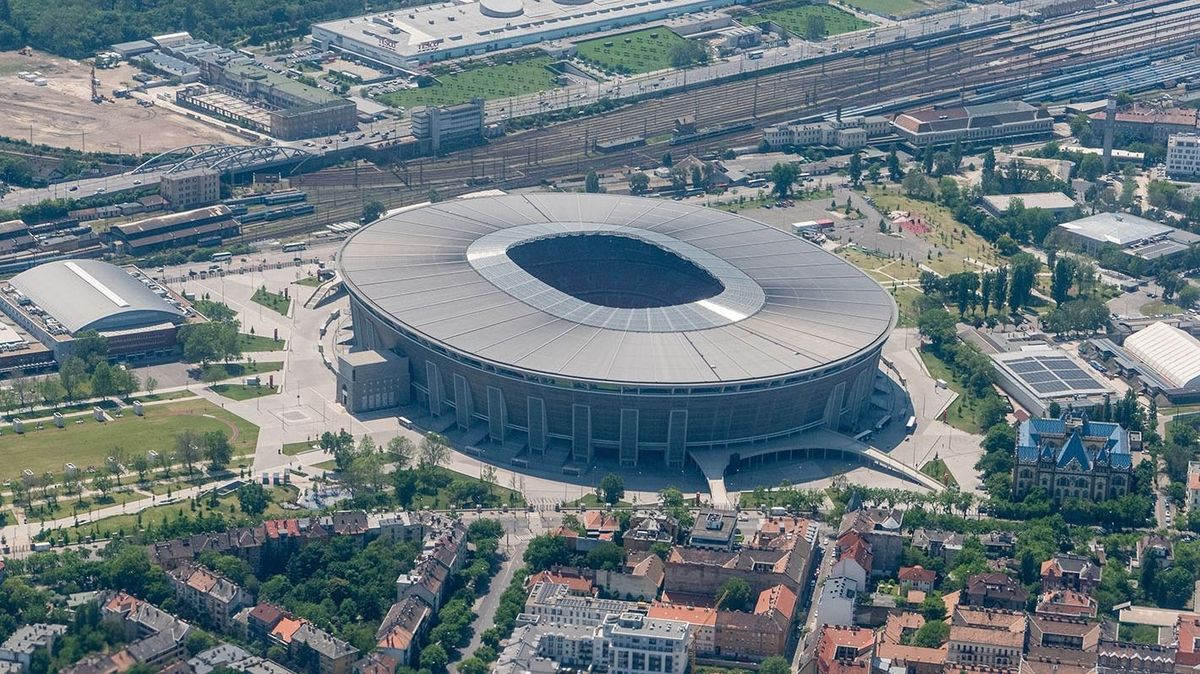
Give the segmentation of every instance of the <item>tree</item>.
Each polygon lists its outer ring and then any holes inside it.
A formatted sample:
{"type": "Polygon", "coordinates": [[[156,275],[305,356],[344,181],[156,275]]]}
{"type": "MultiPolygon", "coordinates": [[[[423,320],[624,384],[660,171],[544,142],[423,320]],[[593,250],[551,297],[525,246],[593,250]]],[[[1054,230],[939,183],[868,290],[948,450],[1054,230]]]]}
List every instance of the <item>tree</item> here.
{"type": "Polygon", "coordinates": [[[63,387],[68,401],[76,400],[82,395],[84,384],[87,378],[87,365],[83,360],[72,355],[66,359],[59,368],[59,376],[60,382],[63,387]]]}
{"type": "Polygon", "coordinates": [[[852,183],[856,185],[860,183],[863,171],[862,166],[862,159],[860,153],[854,152],[850,158],[848,168],[848,174],[852,183]]]}
{"type": "Polygon", "coordinates": [[[825,19],[823,15],[814,13],[807,16],[805,28],[805,39],[812,41],[819,40],[827,35],[827,31],[825,19]]]}
{"type": "Polygon", "coordinates": [[[758,670],[759,674],[790,674],[791,670],[790,664],[788,660],[781,656],[772,656],[762,661],[758,670]]]}
{"type": "Polygon", "coordinates": [[[673,158],[670,152],[666,152],[662,157],[661,162],[662,166],[668,168],[672,168],[674,165],[673,158]]]}
{"type": "Polygon", "coordinates": [[[603,541],[587,553],[585,563],[589,568],[598,570],[619,571],[623,565],[624,555],[622,548],[611,541],[603,541]]]}
{"type": "Polygon", "coordinates": [[[107,499],[109,493],[112,489],[114,485],[113,478],[106,472],[99,472],[92,478],[91,486],[93,490],[100,492],[102,498],[107,499]]]}
{"type": "Polygon", "coordinates": [[[933,621],[944,620],[946,613],[946,609],[944,601],[940,593],[935,592],[927,596],[921,605],[920,611],[927,621],[933,621]]]}
{"type": "Polygon", "coordinates": [[[1074,279],[1074,271],[1073,259],[1066,257],[1058,257],[1054,264],[1051,283],[1051,295],[1053,300],[1060,305],[1070,297],[1069,293],[1074,279]]]}
{"type": "Polygon", "coordinates": [[[1194,588],[1195,581],[1191,573],[1181,566],[1177,565],[1157,575],[1156,581],[1156,592],[1158,605],[1170,608],[1182,608],[1186,602],[1192,595],[1194,588]]]}
{"type": "Polygon", "coordinates": [[[270,495],[258,482],[248,482],[237,489],[237,497],[241,511],[251,517],[260,515],[266,510],[270,503],[270,495]]]}
{"type": "Polygon", "coordinates": [[[942,309],[932,309],[921,313],[918,319],[918,326],[920,334],[930,340],[935,350],[952,341],[956,334],[955,321],[949,313],[942,309]]]}
{"type": "Polygon", "coordinates": [[[405,468],[411,463],[414,453],[414,445],[406,436],[396,436],[389,440],[386,446],[386,452],[390,461],[394,464],[396,471],[405,468]]]}
{"type": "Polygon", "coordinates": [[[483,660],[476,656],[472,656],[463,660],[459,663],[457,668],[460,674],[487,674],[489,670],[488,664],[483,660]]]}
{"type": "Polygon", "coordinates": [[[220,430],[214,430],[204,434],[202,441],[204,454],[210,464],[210,470],[215,471],[223,470],[233,458],[233,448],[226,433],[220,430]]]}
{"type": "Polygon", "coordinates": [[[530,571],[535,573],[547,569],[552,566],[569,564],[572,556],[564,539],[556,536],[540,535],[531,540],[523,556],[524,562],[530,567],[530,571]]]}
{"type": "Polygon", "coordinates": [[[949,634],[949,627],[944,620],[933,620],[927,622],[912,635],[909,645],[918,647],[929,648],[938,648],[947,641],[949,634]]]}
{"type": "Polygon", "coordinates": [[[613,473],[609,473],[603,477],[597,490],[597,496],[610,505],[615,505],[624,497],[625,491],[623,480],[620,476],[613,473]]]}
{"type": "Polygon", "coordinates": [[[379,200],[372,199],[364,203],[362,210],[362,223],[370,223],[380,218],[387,210],[386,206],[379,200]]]}
{"type": "Polygon", "coordinates": [[[894,182],[899,182],[904,178],[904,173],[901,168],[897,153],[897,149],[894,144],[890,150],[886,161],[889,179],[894,182]]]}
{"type": "Polygon", "coordinates": [[[672,190],[678,192],[686,189],[688,174],[685,168],[681,166],[675,166],[671,168],[670,174],[670,178],[672,190]]]}
{"type": "Polygon", "coordinates": [[[707,62],[708,58],[708,52],[704,44],[697,40],[684,40],[686,41],[673,45],[670,49],[668,55],[672,67],[677,68],[685,68],[694,64],[707,62]]]}
{"type": "Polygon", "coordinates": [[[203,441],[199,434],[189,429],[185,429],[175,435],[175,443],[176,455],[180,462],[184,465],[185,471],[189,473],[193,472],[194,464],[201,458],[203,441]]]}
{"type": "Polygon", "coordinates": [[[699,165],[693,165],[691,169],[691,180],[693,188],[701,188],[704,182],[704,178],[703,173],[699,165]]]}
{"type": "Polygon", "coordinates": [[[740,611],[748,609],[753,594],[750,586],[743,578],[735,577],[729,579],[718,588],[715,598],[720,608],[724,610],[740,611]]]}
{"type": "Polygon", "coordinates": [[[878,184],[882,171],[881,166],[877,163],[872,163],[867,170],[867,179],[873,184],[878,184]]]}
{"type": "Polygon", "coordinates": [[[987,194],[995,183],[995,175],[996,159],[994,149],[989,148],[983,156],[981,180],[983,191],[987,194]]]}
{"type": "Polygon", "coordinates": [[[910,171],[904,177],[901,185],[906,195],[912,198],[926,200],[932,199],[935,190],[929,180],[921,172],[915,171],[910,171]]]}
{"type": "Polygon", "coordinates": [[[644,172],[634,172],[629,177],[629,185],[631,194],[638,196],[646,194],[649,186],[649,178],[644,172]]]}
{"type": "Polygon", "coordinates": [[[444,647],[439,643],[434,642],[428,645],[420,652],[419,662],[422,669],[426,669],[435,674],[440,674],[445,671],[449,661],[449,657],[444,647]]]}
{"type": "Polygon", "coordinates": [[[418,466],[423,469],[432,469],[443,465],[449,460],[450,454],[449,445],[445,437],[437,433],[429,432],[423,438],[418,449],[418,466]]]}
{"type": "Polygon", "coordinates": [[[776,195],[781,198],[787,197],[791,190],[798,176],[798,172],[795,165],[788,163],[777,163],[772,167],[771,174],[771,180],[774,186],[774,190],[776,195]]]}
{"type": "Polygon", "coordinates": [[[1013,312],[1017,312],[1022,307],[1029,303],[1036,280],[1037,274],[1041,267],[1041,263],[1032,255],[1023,252],[1015,255],[1011,258],[1011,279],[1009,285],[1009,306],[1013,312]]]}
{"type": "Polygon", "coordinates": [[[585,192],[590,193],[598,193],[601,191],[599,177],[595,170],[590,170],[585,178],[584,185],[585,192]]]}

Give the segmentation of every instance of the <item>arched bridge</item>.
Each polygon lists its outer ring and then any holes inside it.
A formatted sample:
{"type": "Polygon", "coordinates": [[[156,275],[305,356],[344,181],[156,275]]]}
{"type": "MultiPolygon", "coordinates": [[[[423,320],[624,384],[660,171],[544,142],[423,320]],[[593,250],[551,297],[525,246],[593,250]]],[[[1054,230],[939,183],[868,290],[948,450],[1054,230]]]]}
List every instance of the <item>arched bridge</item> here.
{"type": "Polygon", "coordinates": [[[132,170],[132,174],[157,173],[169,174],[202,167],[224,172],[236,173],[303,161],[314,155],[302,149],[284,146],[205,144],[196,144],[173,149],[159,154],[132,170]]]}

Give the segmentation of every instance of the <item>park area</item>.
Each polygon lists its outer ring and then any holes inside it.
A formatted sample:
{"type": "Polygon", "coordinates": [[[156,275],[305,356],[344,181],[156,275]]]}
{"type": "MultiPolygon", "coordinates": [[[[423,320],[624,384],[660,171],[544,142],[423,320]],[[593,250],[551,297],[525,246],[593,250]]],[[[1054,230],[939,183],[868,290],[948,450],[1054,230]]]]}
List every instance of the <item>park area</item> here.
{"type": "Polygon", "coordinates": [[[228,434],[235,456],[252,453],[257,443],[258,427],[202,399],[192,399],[178,402],[145,406],[145,416],[136,417],[128,407],[123,416],[99,422],[90,414],[66,418],[65,428],[56,428],[51,421],[44,422],[42,430],[36,430],[33,422],[25,422],[25,433],[17,434],[7,427],[0,437],[0,460],[6,467],[0,474],[5,479],[17,479],[23,470],[28,469],[39,475],[48,472],[61,473],[66,463],[74,463],[81,471],[89,467],[101,467],[117,446],[129,452],[173,451],[176,434],[189,430],[200,434],[212,431],[222,431],[228,434]]]}
{"type": "Polygon", "coordinates": [[[553,89],[557,86],[557,74],[548,67],[554,62],[549,56],[522,57],[518,56],[505,57],[496,56],[462,65],[453,70],[440,72],[430,86],[412,88],[381,94],[377,98],[380,102],[393,107],[431,106],[452,105],[466,102],[475,97],[491,100],[499,99],[553,89]]]}
{"type": "Polygon", "coordinates": [[[918,300],[922,295],[919,284],[920,271],[915,263],[900,257],[891,257],[863,249],[855,245],[847,245],[838,249],[837,254],[864,272],[891,293],[898,306],[899,316],[899,327],[915,327],[919,311],[918,300]]]}
{"type": "Polygon", "coordinates": [[[577,58],[607,71],[633,74],[644,73],[672,67],[671,49],[687,44],[685,39],[664,28],[651,28],[581,42],[577,44],[577,58]]]}
{"type": "Polygon", "coordinates": [[[874,199],[876,208],[883,214],[900,213],[908,214],[904,221],[917,224],[906,226],[893,221],[892,231],[902,231],[902,236],[919,238],[931,247],[924,259],[912,260],[944,276],[963,271],[981,272],[986,268],[1000,267],[1006,263],[993,246],[964,224],[955,220],[950,210],[943,206],[906,197],[896,187],[870,188],[869,193],[874,199]]]}
{"type": "Polygon", "coordinates": [[[744,22],[753,25],[769,21],[774,22],[795,36],[810,39],[833,36],[863,29],[869,27],[873,24],[850,13],[831,6],[822,4],[816,5],[799,0],[782,0],[754,6],[758,12],[757,16],[744,18],[744,22]]]}

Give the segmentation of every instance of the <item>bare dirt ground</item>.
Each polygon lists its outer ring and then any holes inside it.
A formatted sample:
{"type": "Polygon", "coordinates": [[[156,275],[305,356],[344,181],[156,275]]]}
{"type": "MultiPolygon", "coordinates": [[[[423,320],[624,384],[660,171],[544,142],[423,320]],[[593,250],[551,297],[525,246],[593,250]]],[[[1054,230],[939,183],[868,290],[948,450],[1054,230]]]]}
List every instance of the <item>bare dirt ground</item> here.
{"type": "MultiPolygon", "coordinates": [[[[156,152],[196,143],[223,142],[243,142],[235,135],[160,107],[142,108],[134,100],[122,99],[97,105],[91,102],[90,64],[36,52],[31,56],[22,56],[14,52],[0,52],[0,87],[4,92],[0,105],[0,135],[54,146],[88,150],[136,153],[140,145],[142,152],[156,152]],[[18,77],[20,71],[39,72],[47,79],[47,86],[39,87],[18,77]]],[[[137,69],[123,63],[119,68],[96,71],[101,94],[112,99],[112,90],[136,84],[132,78],[137,69]]]]}

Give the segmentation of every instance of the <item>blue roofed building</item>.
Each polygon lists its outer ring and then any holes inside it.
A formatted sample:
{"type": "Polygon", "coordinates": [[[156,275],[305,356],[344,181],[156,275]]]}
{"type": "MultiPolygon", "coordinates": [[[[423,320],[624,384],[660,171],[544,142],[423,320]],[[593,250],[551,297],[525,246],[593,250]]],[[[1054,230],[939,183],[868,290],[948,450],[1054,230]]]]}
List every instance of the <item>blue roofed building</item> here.
{"type": "Polygon", "coordinates": [[[1059,418],[1031,418],[1020,425],[1016,444],[1013,483],[1014,500],[1022,499],[1036,488],[1042,487],[1056,504],[1072,498],[1103,500],[1119,498],[1130,491],[1132,475],[1131,451],[1140,449],[1141,433],[1131,433],[1115,423],[1091,421],[1084,412],[1072,411],[1059,418]]]}

